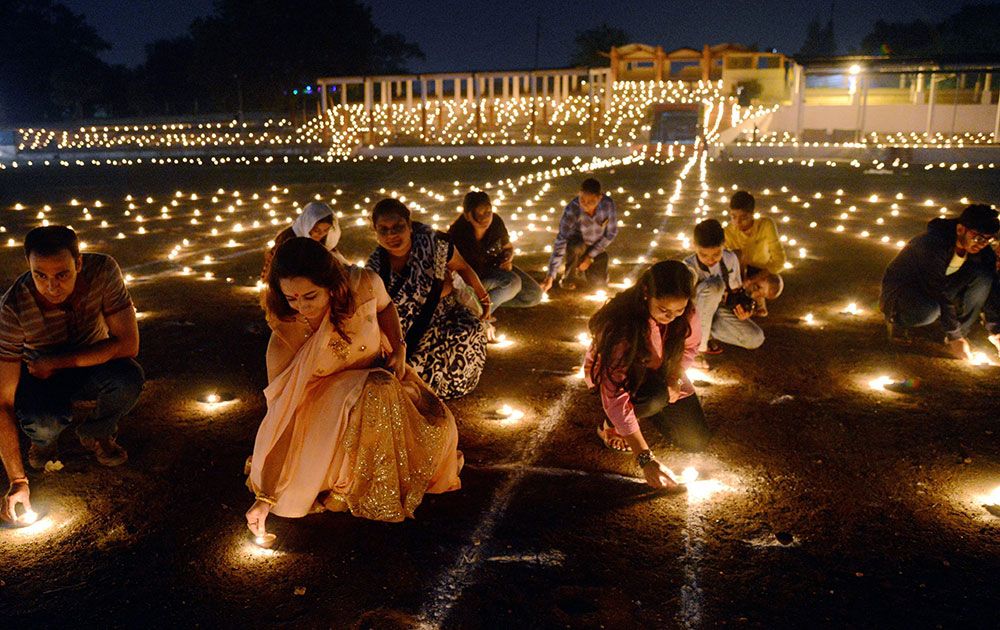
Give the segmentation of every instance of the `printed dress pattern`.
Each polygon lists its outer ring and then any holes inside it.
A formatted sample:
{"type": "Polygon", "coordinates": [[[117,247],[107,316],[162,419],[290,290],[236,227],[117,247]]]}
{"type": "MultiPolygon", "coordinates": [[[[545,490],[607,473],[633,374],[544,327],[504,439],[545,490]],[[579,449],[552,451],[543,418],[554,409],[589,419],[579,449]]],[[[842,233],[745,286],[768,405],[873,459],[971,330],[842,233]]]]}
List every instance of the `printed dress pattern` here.
{"type": "MultiPolygon", "coordinates": [[[[440,300],[426,331],[408,362],[435,394],[445,399],[460,397],[472,391],[477,385],[486,361],[486,330],[475,315],[449,295],[440,300]]],[[[435,279],[444,279],[449,272],[446,267],[454,247],[441,235],[422,223],[412,222],[412,229],[410,259],[400,273],[391,272],[390,293],[398,311],[404,335],[409,331],[433,287],[435,279]]],[[[378,246],[369,259],[366,266],[381,275],[382,248],[378,246]]]]}

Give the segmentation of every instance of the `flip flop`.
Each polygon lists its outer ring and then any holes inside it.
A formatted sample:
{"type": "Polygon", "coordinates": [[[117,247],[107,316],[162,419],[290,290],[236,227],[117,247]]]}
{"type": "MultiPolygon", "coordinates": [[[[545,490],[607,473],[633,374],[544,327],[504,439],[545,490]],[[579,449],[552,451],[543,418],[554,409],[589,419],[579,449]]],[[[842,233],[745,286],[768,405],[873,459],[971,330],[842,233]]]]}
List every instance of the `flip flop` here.
{"type": "Polygon", "coordinates": [[[704,354],[713,355],[721,354],[723,352],[723,348],[719,344],[713,340],[709,340],[706,350],[703,350],[704,354]]]}
{"type": "Polygon", "coordinates": [[[597,430],[597,434],[601,439],[605,447],[616,452],[627,453],[631,452],[631,449],[624,440],[621,435],[617,433],[613,426],[606,426],[602,424],[597,430]],[[611,441],[614,439],[621,440],[623,447],[612,446],[611,441]]]}

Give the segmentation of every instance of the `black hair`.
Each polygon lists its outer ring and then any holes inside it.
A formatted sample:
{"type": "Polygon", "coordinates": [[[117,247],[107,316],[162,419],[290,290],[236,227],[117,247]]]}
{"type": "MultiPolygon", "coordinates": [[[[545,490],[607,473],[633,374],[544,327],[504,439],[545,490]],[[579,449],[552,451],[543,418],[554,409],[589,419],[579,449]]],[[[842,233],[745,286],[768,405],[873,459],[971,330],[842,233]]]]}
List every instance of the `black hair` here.
{"type": "Polygon", "coordinates": [[[371,218],[373,226],[382,216],[397,216],[408,222],[410,221],[410,212],[406,206],[400,200],[393,198],[386,198],[377,202],[373,208],[371,218]]]}
{"type": "Polygon", "coordinates": [[[464,196],[463,203],[463,212],[471,214],[477,209],[482,206],[491,204],[491,201],[487,193],[480,191],[471,191],[464,196]]]}
{"type": "Polygon", "coordinates": [[[646,365],[651,356],[648,340],[650,315],[648,302],[649,298],[682,297],[688,300],[684,312],[669,323],[663,339],[662,362],[658,372],[664,383],[680,377],[680,361],[683,355],[686,340],[691,331],[690,318],[693,308],[693,296],[694,278],[687,265],[679,261],[661,261],[645,271],[634,286],[619,293],[605,304],[590,320],[589,327],[594,338],[596,359],[591,367],[591,379],[599,385],[605,377],[611,379],[612,384],[633,393],[641,386],[647,371],[646,365]],[[624,379],[618,382],[611,375],[619,370],[624,373],[624,379]]]}
{"type": "Polygon", "coordinates": [[[601,185],[595,178],[586,178],[581,184],[580,191],[594,195],[600,195],[602,190],[601,185]]]}
{"type": "Polygon", "coordinates": [[[694,242],[697,246],[705,248],[716,247],[723,245],[725,241],[725,233],[721,224],[715,218],[710,218],[699,223],[695,226],[693,234],[694,242]]]}
{"type": "Polygon", "coordinates": [[[33,253],[42,257],[48,257],[57,255],[64,250],[68,251],[75,261],[80,255],[79,240],[77,234],[69,227],[58,225],[48,225],[50,226],[37,227],[29,231],[24,240],[24,247],[25,259],[33,253]]]}
{"type": "Polygon", "coordinates": [[[958,223],[967,228],[986,235],[993,235],[1000,231],[1000,220],[998,220],[998,212],[992,208],[984,204],[973,204],[965,208],[958,219],[958,223]]]}
{"type": "Polygon", "coordinates": [[[739,210],[750,213],[754,212],[755,206],[755,198],[748,192],[744,190],[740,190],[733,194],[730,200],[730,209],[739,210]]]}

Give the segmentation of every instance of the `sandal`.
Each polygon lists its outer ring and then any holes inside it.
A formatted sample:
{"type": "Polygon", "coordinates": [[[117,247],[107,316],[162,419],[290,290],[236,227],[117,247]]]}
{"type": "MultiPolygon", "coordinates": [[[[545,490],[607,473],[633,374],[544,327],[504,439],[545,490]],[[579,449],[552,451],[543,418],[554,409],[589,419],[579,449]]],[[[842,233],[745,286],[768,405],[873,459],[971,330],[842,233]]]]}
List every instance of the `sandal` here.
{"type": "Polygon", "coordinates": [[[628,453],[632,450],[625,441],[623,437],[618,433],[613,426],[609,426],[605,423],[597,429],[597,433],[606,448],[617,452],[628,453]]]}
{"type": "Polygon", "coordinates": [[[703,352],[704,354],[713,355],[721,354],[723,352],[723,348],[714,339],[708,341],[707,348],[703,352]]]}

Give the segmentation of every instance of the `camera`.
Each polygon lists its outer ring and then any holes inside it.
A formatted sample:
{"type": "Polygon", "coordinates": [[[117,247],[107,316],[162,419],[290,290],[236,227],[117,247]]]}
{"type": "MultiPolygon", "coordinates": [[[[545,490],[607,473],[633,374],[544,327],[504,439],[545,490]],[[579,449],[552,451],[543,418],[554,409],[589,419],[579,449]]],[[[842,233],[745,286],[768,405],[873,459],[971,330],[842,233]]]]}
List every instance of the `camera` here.
{"type": "Polygon", "coordinates": [[[724,304],[728,308],[733,309],[737,306],[742,306],[745,311],[752,313],[756,308],[756,301],[742,288],[738,288],[727,293],[724,304]]]}

